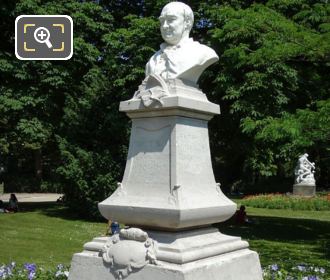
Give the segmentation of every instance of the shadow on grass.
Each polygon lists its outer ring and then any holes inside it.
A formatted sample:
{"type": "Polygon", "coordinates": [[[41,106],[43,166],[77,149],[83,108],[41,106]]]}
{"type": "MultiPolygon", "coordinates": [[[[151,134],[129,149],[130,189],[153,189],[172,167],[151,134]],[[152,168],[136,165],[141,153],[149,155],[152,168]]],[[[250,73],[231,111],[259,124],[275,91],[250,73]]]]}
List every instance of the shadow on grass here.
{"type": "Polygon", "coordinates": [[[292,218],[274,217],[253,216],[249,216],[250,220],[252,220],[252,224],[242,225],[235,225],[232,220],[222,224],[215,224],[220,231],[232,235],[241,235],[251,239],[259,239],[261,238],[266,239],[287,241],[289,242],[303,240],[313,240],[326,237],[330,238],[330,222],[317,220],[292,218]]]}
{"type": "MultiPolygon", "coordinates": [[[[277,260],[281,259],[286,260],[294,259],[303,262],[313,262],[313,259],[316,255],[325,260],[325,265],[330,268],[330,263],[327,265],[326,260],[330,259],[330,222],[316,220],[291,218],[275,217],[249,216],[253,223],[245,225],[235,225],[232,220],[224,223],[215,225],[222,233],[235,236],[239,236],[249,241],[254,250],[267,251],[267,262],[272,264],[271,260],[277,260]]],[[[319,263],[313,263],[316,265],[319,263]]]]}
{"type": "Polygon", "coordinates": [[[105,220],[100,217],[100,219],[86,218],[81,217],[79,214],[74,212],[69,209],[69,207],[61,203],[53,202],[22,202],[20,203],[19,204],[19,211],[22,212],[39,212],[43,214],[51,217],[55,217],[70,220],[76,220],[92,222],[104,222],[105,220]]]}

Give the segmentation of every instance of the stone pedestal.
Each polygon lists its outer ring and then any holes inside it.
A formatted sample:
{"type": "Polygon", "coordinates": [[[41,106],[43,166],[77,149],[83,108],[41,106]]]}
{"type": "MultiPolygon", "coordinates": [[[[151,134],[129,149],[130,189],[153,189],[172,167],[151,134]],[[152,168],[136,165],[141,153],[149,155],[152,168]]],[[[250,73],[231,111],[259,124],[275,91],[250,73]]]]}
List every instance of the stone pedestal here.
{"type": "Polygon", "coordinates": [[[174,230],[210,224],[226,220],[232,216],[236,209],[236,205],[223,195],[219,184],[215,183],[211,162],[207,122],[214,115],[220,113],[219,106],[208,101],[203,93],[196,90],[182,89],[178,92],[162,99],[162,104],[157,102],[146,108],[140,99],[124,101],[120,105],[120,111],[124,111],[132,120],[132,127],[128,157],[123,180],[116,192],[106,200],[99,204],[99,209],[102,215],[110,220],[115,220],[130,225],[169,230],[174,230]]]}
{"type": "Polygon", "coordinates": [[[110,238],[97,238],[84,246],[84,252],[74,255],[70,272],[69,280],[106,280],[127,278],[129,280],[172,280],[178,279],[201,280],[263,280],[258,254],[248,249],[248,243],[239,238],[221,234],[218,230],[210,227],[211,223],[217,223],[228,219],[236,212],[236,205],[224,195],[214,177],[211,162],[207,122],[215,115],[220,113],[219,106],[208,101],[206,97],[201,91],[178,80],[169,81],[157,90],[156,81],[152,76],[141,91],[146,94],[120,103],[120,110],[126,113],[132,120],[132,128],[127,162],[123,180],[111,196],[99,204],[99,210],[104,217],[130,226],[139,227],[125,230],[110,238]],[[148,82],[152,84],[149,96],[148,82]],[[167,93],[162,96],[164,87],[167,93]]]}
{"type": "MultiPolygon", "coordinates": [[[[242,240],[238,237],[234,237],[221,234],[217,229],[210,228],[188,231],[177,233],[170,233],[155,231],[148,231],[149,236],[157,241],[157,264],[148,264],[141,268],[131,268],[131,271],[127,271],[125,266],[118,266],[114,269],[107,264],[102,257],[103,253],[103,248],[110,238],[106,237],[95,238],[93,241],[85,244],[83,253],[74,254],[69,280],[113,280],[117,279],[138,280],[175,280],[179,279],[186,280],[231,280],[262,280],[262,274],[257,253],[248,249],[248,243],[242,240]]],[[[127,257],[131,259],[135,257],[131,256],[127,257]]],[[[130,251],[124,254],[130,254],[130,251]]]]}
{"type": "Polygon", "coordinates": [[[316,191],[316,187],[315,184],[311,183],[312,184],[304,183],[300,183],[298,184],[294,184],[293,187],[293,195],[300,196],[308,197],[312,197],[315,196],[316,191]]]}

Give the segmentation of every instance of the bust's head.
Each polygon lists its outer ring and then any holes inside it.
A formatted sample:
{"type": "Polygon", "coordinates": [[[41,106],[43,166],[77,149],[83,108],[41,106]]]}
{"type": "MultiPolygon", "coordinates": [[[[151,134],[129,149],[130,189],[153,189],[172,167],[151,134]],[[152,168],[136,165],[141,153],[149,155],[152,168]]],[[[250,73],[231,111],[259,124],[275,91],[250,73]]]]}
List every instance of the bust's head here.
{"type": "Polygon", "coordinates": [[[189,6],[181,2],[170,2],[169,4],[165,5],[163,9],[159,18],[160,22],[160,26],[161,34],[165,42],[171,45],[177,45],[183,39],[189,37],[190,30],[192,29],[194,18],[193,12],[189,6]]]}

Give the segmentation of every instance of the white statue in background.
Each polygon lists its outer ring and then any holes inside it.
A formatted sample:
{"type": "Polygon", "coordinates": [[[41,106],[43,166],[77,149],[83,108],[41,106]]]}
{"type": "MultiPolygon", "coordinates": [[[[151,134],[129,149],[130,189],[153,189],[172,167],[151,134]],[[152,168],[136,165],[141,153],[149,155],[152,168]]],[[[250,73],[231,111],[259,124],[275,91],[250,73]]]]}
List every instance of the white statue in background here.
{"type": "Polygon", "coordinates": [[[314,176],[315,170],[315,163],[309,161],[308,158],[308,154],[306,153],[299,157],[296,168],[295,169],[295,177],[296,175],[295,182],[297,184],[304,184],[315,185],[315,180],[314,176]]]}
{"type": "Polygon", "coordinates": [[[181,93],[185,92],[184,88],[188,91],[199,91],[197,84],[199,77],[207,67],[216,62],[219,58],[213,49],[196,41],[189,37],[194,21],[194,16],[190,7],[182,2],[171,2],[163,8],[159,18],[161,35],[165,42],[160,45],[160,50],[155,53],[150,59],[146,65],[146,77],[132,99],[141,99],[146,107],[154,104],[163,105],[162,98],[174,93],[176,88],[181,88],[181,93]]]}

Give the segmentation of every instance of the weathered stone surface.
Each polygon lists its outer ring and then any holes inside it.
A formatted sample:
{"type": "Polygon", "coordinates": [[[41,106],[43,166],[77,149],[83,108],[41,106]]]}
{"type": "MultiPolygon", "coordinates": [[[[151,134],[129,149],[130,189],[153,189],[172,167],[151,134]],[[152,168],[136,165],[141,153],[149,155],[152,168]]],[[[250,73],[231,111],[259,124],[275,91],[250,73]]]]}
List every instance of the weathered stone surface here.
{"type": "Polygon", "coordinates": [[[293,185],[293,195],[300,196],[311,197],[315,196],[316,192],[316,188],[315,184],[309,184],[299,183],[301,184],[297,184],[293,185]]]}
{"type": "Polygon", "coordinates": [[[225,196],[215,181],[211,163],[207,123],[205,120],[176,116],[133,119],[132,126],[130,144],[127,163],[123,180],[120,187],[111,197],[99,204],[100,213],[108,219],[131,225],[143,226],[173,230],[215,223],[226,220],[232,216],[236,209],[236,205],[225,196]]]}
{"type": "MultiPolygon", "coordinates": [[[[203,279],[212,280],[262,280],[262,274],[257,253],[246,249],[218,256],[200,260],[182,265],[161,262],[158,266],[150,264],[146,265],[143,269],[134,271],[123,279],[132,280],[199,280],[203,279]]],[[[87,251],[73,255],[72,268],[70,271],[69,280],[112,280],[119,279],[109,272],[109,268],[105,266],[101,257],[95,252],[85,252],[87,251]]]]}
{"type": "Polygon", "coordinates": [[[127,276],[135,269],[141,269],[149,263],[157,264],[156,257],[156,242],[148,236],[147,232],[137,228],[130,228],[128,229],[121,229],[119,233],[108,239],[102,248],[102,257],[106,265],[109,266],[111,271],[115,277],[120,279],[127,276]]]}
{"type": "Polygon", "coordinates": [[[166,81],[170,95],[160,96],[156,90],[148,95],[135,95],[132,99],[121,102],[119,110],[126,113],[131,119],[142,118],[160,117],[167,116],[180,116],[206,120],[210,120],[215,115],[220,114],[220,109],[219,105],[212,103],[207,100],[206,95],[196,88],[190,87],[177,80],[166,81]],[[147,97],[152,99],[151,103],[145,106],[145,102],[147,102],[147,97]],[[156,100],[152,98],[153,95],[159,96],[156,100]]]}
{"type": "MultiPolygon", "coordinates": [[[[213,228],[201,229],[177,233],[173,232],[165,232],[149,231],[148,234],[157,244],[156,256],[157,262],[154,264],[147,264],[141,268],[131,268],[132,272],[121,278],[129,280],[173,280],[180,279],[199,280],[203,279],[214,280],[262,280],[262,274],[258,256],[256,253],[248,249],[248,243],[242,240],[238,237],[234,237],[223,235],[213,228]]],[[[121,279],[102,258],[104,245],[108,242],[110,238],[95,238],[92,242],[85,244],[84,251],[74,255],[70,272],[69,280],[104,280],[121,279]]]]}

